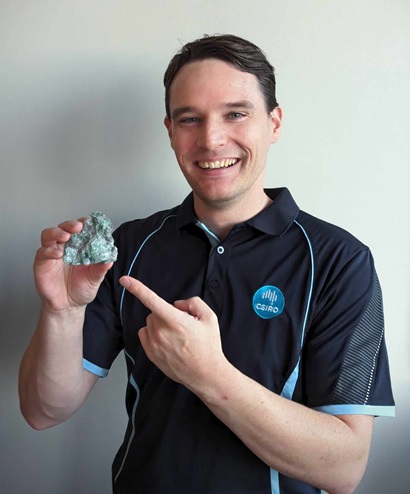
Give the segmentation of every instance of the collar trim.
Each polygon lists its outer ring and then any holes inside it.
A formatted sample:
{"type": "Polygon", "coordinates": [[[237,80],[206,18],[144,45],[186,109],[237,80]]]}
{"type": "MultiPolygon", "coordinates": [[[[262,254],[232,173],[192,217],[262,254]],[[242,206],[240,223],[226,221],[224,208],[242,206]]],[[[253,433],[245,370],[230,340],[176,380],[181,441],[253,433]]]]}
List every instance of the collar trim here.
{"type": "MultiPolygon", "coordinates": [[[[242,223],[265,233],[272,235],[280,236],[284,235],[298,215],[299,208],[287,188],[277,188],[273,189],[265,189],[265,192],[273,202],[266,208],[252,218],[242,223]]],[[[198,220],[195,214],[194,207],[193,193],[191,192],[182,203],[179,209],[177,221],[177,228],[180,229],[189,224],[197,224],[198,220]]]]}

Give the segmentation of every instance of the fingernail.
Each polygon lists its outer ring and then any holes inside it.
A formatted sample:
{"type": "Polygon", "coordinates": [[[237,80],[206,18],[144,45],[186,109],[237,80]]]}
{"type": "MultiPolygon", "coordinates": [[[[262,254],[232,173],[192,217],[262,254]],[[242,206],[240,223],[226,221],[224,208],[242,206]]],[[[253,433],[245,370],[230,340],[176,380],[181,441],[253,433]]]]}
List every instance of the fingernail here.
{"type": "Polygon", "coordinates": [[[121,277],[119,281],[121,285],[125,288],[127,288],[131,285],[130,281],[127,277],[123,276],[125,277],[121,277]]]}

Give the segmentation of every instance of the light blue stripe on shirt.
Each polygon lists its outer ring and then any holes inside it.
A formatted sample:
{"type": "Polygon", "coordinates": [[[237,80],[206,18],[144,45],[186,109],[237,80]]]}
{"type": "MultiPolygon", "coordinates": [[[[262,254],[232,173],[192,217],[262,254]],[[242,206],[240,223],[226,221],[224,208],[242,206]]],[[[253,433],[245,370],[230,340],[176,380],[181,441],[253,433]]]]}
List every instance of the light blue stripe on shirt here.
{"type": "Polygon", "coordinates": [[[83,358],[83,368],[92,373],[100,377],[105,377],[107,376],[109,371],[94,364],[83,358]]]}
{"type": "Polygon", "coordinates": [[[391,417],[395,417],[395,406],[375,406],[369,405],[347,404],[336,404],[334,405],[330,405],[318,407],[314,407],[313,410],[319,411],[333,415],[349,415],[354,414],[365,415],[380,416],[391,417]]]}

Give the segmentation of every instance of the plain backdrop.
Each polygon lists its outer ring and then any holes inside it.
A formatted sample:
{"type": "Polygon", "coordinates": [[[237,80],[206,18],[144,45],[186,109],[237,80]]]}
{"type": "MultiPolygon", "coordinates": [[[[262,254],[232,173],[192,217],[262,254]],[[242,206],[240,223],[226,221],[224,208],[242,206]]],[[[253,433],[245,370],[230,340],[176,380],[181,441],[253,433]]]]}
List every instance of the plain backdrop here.
{"type": "Polygon", "coordinates": [[[351,231],[372,249],[383,288],[387,339],[397,410],[396,419],[377,418],[368,470],[357,492],[364,494],[405,494],[410,492],[409,388],[410,382],[410,192],[410,2],[406,0],[190,0],[61,0],[0,0],[0,269],[1,351],[0,492],[7,494],[110,494],[110,465],[125,430],[124,394],[127,376],[121,354],[108,377],[100,382],[83,408],[67,423],[45,432],[33,432],[20,416],[17,393],[17,378],[20,359],[35,327],[39,302],[32,279],[32,262],[43,228],[102,209],[116,224],[178,204],[189,191],[171,152],[163,122],[164,110],[162,77],[168,63],[180,44],[206,34],[232,33],[252,40],[264,50],[277,71],[278,99],[285,113],[282,139],[270,149],[266,186],[288,186],[302,209],[351,231]]]}

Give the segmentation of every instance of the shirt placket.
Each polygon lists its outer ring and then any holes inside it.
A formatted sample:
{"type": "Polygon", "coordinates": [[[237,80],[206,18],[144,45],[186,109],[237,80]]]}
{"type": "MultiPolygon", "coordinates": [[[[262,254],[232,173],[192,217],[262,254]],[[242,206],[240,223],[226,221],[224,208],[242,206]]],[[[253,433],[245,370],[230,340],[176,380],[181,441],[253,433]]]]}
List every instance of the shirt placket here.
{"type": "Polygon", "coordinates": [[[233,243],[225,240],[215,246],[212,250],[209,258],[204,289],[204,301],[211,307],[218,317],[221,315],[223,307],[226,284],[226,274],[228,267],[230,255],[233,243]]]}

